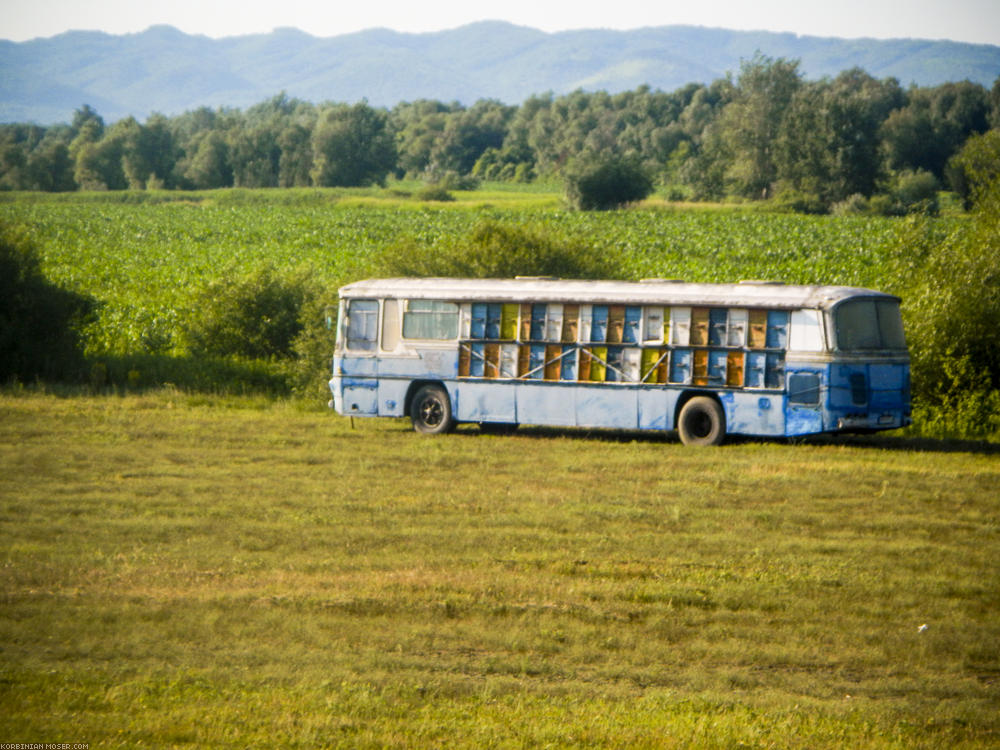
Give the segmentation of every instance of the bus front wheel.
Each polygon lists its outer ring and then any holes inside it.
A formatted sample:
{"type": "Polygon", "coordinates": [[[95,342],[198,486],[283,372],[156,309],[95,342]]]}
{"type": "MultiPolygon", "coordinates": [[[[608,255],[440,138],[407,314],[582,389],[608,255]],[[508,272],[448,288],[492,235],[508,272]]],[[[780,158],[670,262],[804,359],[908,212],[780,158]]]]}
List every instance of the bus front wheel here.
{"type": "Polygon", "coordinates": [[[720,403],[712,398],[704,396],[697,396],[686,402],[681,410],[678,422],[678,430],[681,441],[686,445],[697,446],[716,446],[722,443],[726,434],[726,425],[724,412],[720,403]]]}
{"type": "Polygon", "coordinates": [[[450,431],[454,425],[448,394],[440,385],[427,385],[420,388],[414,397],[411,407],[411,420],[416,431],[425,434],[440,434],[450,431]]]}

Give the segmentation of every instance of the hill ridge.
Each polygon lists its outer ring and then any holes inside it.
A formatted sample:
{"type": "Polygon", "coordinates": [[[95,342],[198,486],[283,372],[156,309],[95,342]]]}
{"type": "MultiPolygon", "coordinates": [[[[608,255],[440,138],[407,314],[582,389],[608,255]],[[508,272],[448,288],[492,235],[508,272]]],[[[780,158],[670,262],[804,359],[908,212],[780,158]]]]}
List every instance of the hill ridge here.
{"type": "Polygon", "coordinates": [[[214,39],[162,24],[121,36],[99,31],[69,31],[56,36],[20,42],[0,41],[0,122],[66,123],[76,108],[89,103],[109,122],[131,115],[143,120],[154,111],[172,116],[198,107],[248,107],[281,92],[313,102],[367,100],[376,107],[424,98],[468,104],[485,97],[518,105],[535,93],[565,94],[577,88],[615,93],[645,85],[669,92],[690,83],[708,83],[738,70],[741,59],[750,59],[755,53],[800,60],[800,71],[811,81],[858,66],[877,78],[895,77],[904,85],[930,86],[966,79],[990,87],[1000,72],[1000,46],[920,39],[847,39],[799,35],[789,32],[741,31],[699,26],[655,26],[629,30],[585,29],[550,32],[490,19],[442,31],[411,33],[378,28],[321,38],[288,26],[264,33],[214,39]]]}

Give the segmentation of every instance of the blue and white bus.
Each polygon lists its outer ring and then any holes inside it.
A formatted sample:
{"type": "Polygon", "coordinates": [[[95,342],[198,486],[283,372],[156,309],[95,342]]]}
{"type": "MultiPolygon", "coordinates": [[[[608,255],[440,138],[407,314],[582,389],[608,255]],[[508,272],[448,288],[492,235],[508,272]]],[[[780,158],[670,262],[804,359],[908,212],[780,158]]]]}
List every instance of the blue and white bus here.
{"type": "Polygon", "coordinates": [[[476,279],[395,278],[359,281],[341,288],[331,390],[333,407],[340,415],[409,417],[419,433],[442,433],[459,423],[477,423],[484,428],[526,425],[677,431],[685,444],[717,445],[728,435],[797,436],[827,432],[889,430],[910,424],[910,368],[898,297],[867,289],[830,286],[798,286],[760,282],[696,284],[665,280],[635,282],[558,280],[546,278],[476,279]]]}

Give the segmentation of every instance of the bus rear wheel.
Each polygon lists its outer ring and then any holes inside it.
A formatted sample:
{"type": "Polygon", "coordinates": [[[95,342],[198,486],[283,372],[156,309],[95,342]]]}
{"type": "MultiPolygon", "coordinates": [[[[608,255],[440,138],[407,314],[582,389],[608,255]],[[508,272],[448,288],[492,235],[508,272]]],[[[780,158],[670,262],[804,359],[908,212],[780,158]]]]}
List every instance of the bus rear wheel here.
{"type": "Polygon", "coordinates": [[[411,405],[411,418],[415,431],[425,434],[440,434],[450,431],[454,426],[448,394],[440,385],[427,385],[420,388],[415,395],[411,405]]]}
{"type": "Polygon", "coordinates": [[[704,396],[695,396],[685,403],[681,410],[678,422],[678,430],[680,438],[683,444],[691,446],[716,446],[721,444],[725,438],[726,432],[725,416],[721,404],[715,399],[704,396]]]}

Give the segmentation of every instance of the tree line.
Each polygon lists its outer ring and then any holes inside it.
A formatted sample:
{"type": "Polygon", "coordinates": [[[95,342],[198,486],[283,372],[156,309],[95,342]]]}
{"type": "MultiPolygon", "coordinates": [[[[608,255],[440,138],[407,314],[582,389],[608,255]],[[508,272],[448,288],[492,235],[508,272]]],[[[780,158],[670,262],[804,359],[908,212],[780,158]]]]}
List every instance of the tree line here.
{"type": "Polygon", "coordinates": [[[805,81],[797,61],[758,55],[741,63],[739,72],[706,85],[693,83],[669,93],[644,87],[618,94],[578,91],[562,96],[536,94],[517,106],[483,99],[470,106],[426,100],[401,103],[390,109],[371,107],[367,102],[314,104],[280,94],[246,110],[201,108],[173,117],[153,113],[143,124],[131,116],[109,125],[87,104],[76,110],[71,123],[45,127],[27,124],[0,125],[0,189],[42,191],[383,185],[388,178],[418,178],[434,184],[462,185],[478,179],[525,182],[566,178],[589,163],[625,163],[676,200],[776,199],[800,210],[822,212],[837,206],[866,206],[891,214],[932,201],[938,189],[950,188],[971,199],[966,164],[984,157],[962,153],[967,144],[1000,127],[1000,76],[990,89],[968,81],[905,89],[895,78],[878,80],[857,67],[830,79],[805,81]]]}

